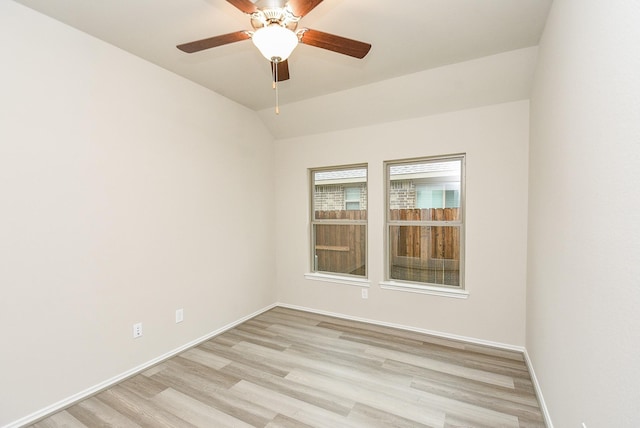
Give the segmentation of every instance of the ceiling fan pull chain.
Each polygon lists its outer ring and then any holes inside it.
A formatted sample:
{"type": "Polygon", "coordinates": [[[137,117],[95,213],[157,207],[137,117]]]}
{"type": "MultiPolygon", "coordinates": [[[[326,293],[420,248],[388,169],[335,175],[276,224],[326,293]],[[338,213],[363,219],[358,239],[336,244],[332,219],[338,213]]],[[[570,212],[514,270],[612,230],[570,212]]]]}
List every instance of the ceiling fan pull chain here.
{"type": "Polygon", "coordinates": [[[273,74],[274,78],[273,84],[273,88],[275,91],[275,114],[279,116],[279,101],[278,80],[278,61],[279,60],[275,59],[271,62],[273,62],[274,72],[273,74]]]}

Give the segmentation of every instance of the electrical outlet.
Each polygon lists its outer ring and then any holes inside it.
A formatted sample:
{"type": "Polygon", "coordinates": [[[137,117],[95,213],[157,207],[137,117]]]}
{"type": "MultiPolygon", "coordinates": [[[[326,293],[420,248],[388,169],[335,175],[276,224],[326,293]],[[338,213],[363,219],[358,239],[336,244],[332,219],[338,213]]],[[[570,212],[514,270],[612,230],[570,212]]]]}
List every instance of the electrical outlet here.
{"type": "Polygon", "coordinates": [[[133,338],[137,338],[142,336],[143,332],[142,327],[142,323],[137,323],[133,325],[133,338]]]}
{"type": "Polygon", "coordinates": [[[177,309],[175,315],[175,322],[178,323],[182,322],[184,319],[184,311],[181,307],[181,309],[177,309]]]}
{"type": "Polygon", "coordinates": [[[362,290],[361,288],[361,293],[362,299],[368,299],[368,289],[364,288],[362,290]]]}

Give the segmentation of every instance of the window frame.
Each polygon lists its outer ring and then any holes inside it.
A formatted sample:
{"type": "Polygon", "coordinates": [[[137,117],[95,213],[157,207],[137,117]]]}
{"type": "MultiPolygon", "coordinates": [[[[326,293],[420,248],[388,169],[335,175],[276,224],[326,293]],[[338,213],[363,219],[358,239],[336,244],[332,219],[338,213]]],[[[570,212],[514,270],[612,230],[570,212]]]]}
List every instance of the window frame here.
{"type": "Polygon", "coordinates": [[[458,298],[467,298],[469,294],[465,282],[465,266],[466,192],[466,153],[423,157],[384,161],[384,189],[385,193],[384,204],[384,280],[380,282],[380,288],[458,298]],[[390,220],[390,206],[392,185],[391,176],[391,167],[402,165],[458,160],[461,162],[460,181],[460,218],[454,221],[436,220],[390,220]],[[430,227],[445,226],[458,227],[460,239],[459,248],[460,254],[459,285],[452,285],[431,283],[391,278],[390,230],[394,226],[398,227],[405,226],[415,226],[430,227]]]}
{"type": "MultiPolygon", "coordinates": [[[[369,211],[368,195],[369,187],[369,172],[367,163],[342,165],[312,168],[308,168],[309,198],[309,235],[310,239],[309,252],[310,256],[309,265],[309,273],[304,275],[308,279],[338,283],[363,287],[369,287],[369,261],[368,246],[369,242],[368,233],[369,229],[368,225],[369,211]],[[362,191],[365,191],[366,209],[366,218],[357,220],[341,219],[315,219],[315,213],[316,185],[315,176],[316,172],[331,171],[352,170],[354,169],[363,169],[366,171],[364,183],[365,183],[364,189],[360,188],[360,200],[362,200],[362,191]],[[360,225],[364,226],[365,241],[364,250],[364,275],[355,275],[347,273],[322,271],[317,269],[316,262],[316,238],[315,234],[317,225],[360,225]]],[[[356,187],[349,183],[343,183],[343,194],[345,191],[346,187],[356,187]]],[[[343,203],[342,209],[346,211],[346,195],[343,195],[343,203]]]]}

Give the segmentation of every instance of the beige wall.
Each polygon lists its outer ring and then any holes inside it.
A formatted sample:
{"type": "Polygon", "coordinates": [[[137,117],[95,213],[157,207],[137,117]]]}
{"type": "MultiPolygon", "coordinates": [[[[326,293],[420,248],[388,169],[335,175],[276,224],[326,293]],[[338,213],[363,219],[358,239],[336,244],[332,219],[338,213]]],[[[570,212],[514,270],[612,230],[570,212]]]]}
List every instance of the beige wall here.
{"type": "Polygon", "coordinates": [[[640,315],[640,225],[638,221],[640,170],[640,47],[640,5],[635,1],[604,2],[575,0],[554,1],[542,42],[531,102],[531,125],[528,278],[527,347],[552,419],[557,427],[580,427],[583,421],[587,427],[637,427],[640,420],[640,315]]]}
{"type": "Polygon", "coordinates": [[[525,290],[527,198],[528,102],[522,101],[379,125],[276,141],[276,186],[277,280],[279,301],[309,308],[523,347],[525,339],[525,290]],[[466,280],[469,298],[465,300],[381,289],[378,284],[383,278],[383,161],[388,160],[463,152],[467,154],[467,181],[466,280]],[[369,277],[371,281],[368,300],[362,300],[360,287],[304,279],[304,274],[309,272],[308,168],[365,162],[369,165],[369,277]]]}
{"type": "Polygon", "coordinates": [[[2,308],[0,312],[0,427],[142,364],[275,302],[275,261],[273,256],[272,141],[256,114],[205,89],[10,1],[0,1],[0,50],[4,58],[0,73],[0,284],[2,308]],[[231,178],[247,192],[230,191],[219,183],[231,178]],[[132,323],[143,322],[144,337],[132,340],[132,323]],[[177,308],[185,308],[185,322],[176,325],[173,319],[177,308]]]}

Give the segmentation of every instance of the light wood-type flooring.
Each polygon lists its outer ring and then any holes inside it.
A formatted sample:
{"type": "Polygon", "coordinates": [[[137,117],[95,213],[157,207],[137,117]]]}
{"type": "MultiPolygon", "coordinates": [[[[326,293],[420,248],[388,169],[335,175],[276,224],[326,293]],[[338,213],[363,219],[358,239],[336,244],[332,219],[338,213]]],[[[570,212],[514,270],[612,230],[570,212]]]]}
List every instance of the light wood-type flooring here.
{"type": "Polygon", "coordinates": [[[267,427],[271,428],[310,427],[444,427],[545,427],[528,370],[520,353],[449,340],[417,333],[277,307],[106,390],[36,423],[35,428],[56,427],[267,427]]]}

